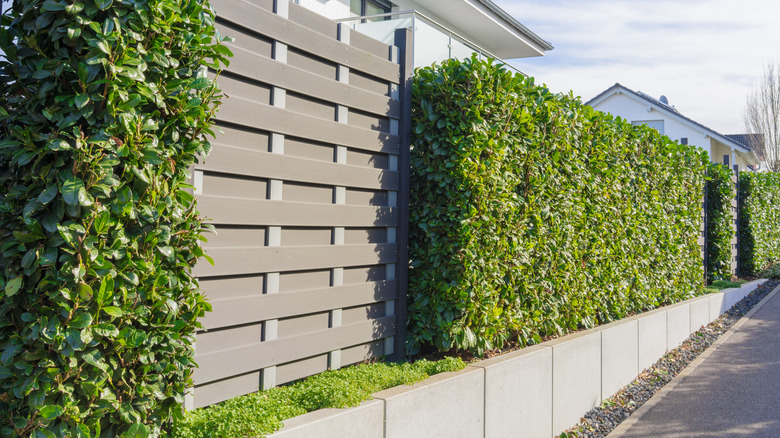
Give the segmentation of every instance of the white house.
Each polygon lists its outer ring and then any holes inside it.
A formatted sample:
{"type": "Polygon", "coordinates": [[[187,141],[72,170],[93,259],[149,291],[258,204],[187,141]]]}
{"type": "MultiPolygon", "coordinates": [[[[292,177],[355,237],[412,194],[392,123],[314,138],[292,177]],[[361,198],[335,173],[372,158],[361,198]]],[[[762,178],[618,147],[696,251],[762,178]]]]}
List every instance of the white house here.
{"type": "Polygon", "coordinates": [[[756,170],[759,166],[759,160],[756,154],[745,144],[730,136],[723,135],[683,115],[669,103],[665,96],[656,99],[644,93],[632,90],[617,83],[586,103],[596,109],[624,119],[634,124],[644,124],[656,129],[661,133],[683,144],[693,144],[707,151],[711,161],[725,164],[736,170],[756,170]]]}
{"type": "Polygon", "coordinates": [[[412,28],[414,35],[414,67],[424,66],[450,58],[465,58],[476,52],[485,57],[507,59],[543,56],[545,52],[554,49],[551,45],[524,26],[517,20],[489,0],[292,0],[300,5],[336,21],[348,22],[354,29],[391,45],[395,28],[412,28]]]}

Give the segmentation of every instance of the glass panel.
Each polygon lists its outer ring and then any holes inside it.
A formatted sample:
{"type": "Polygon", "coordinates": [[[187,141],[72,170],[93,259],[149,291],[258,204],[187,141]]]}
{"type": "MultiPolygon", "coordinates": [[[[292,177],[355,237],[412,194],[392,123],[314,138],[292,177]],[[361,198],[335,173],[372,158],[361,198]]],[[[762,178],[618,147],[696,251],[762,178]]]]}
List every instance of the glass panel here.
{"type": "Polygon", "coordinates": [[[357,15],[361,15],[361,8],[362,0],[350,0],[350,12],[351,12],[357,15]]]}
{"type": "Polygon", "coordinates": [[[404,28],[409,28],[412,24],[412,19],[410,18],[401,18],[390,20],[361,23],[355,23],[354,28],[358,31],[382,42],[389,45],[392,45],[394,41],[394,33],[395,29],[404,28]]]}
{"type": "MultiPolygon", "coordinates": [[[[367,1],[365,6],[366,10],[365,16],[377,15],[382,14],[389,13],[390,9],[386,7],[379,4],[373,2],[369,0],[367,1]]],[[[383,21],[388,18],[374,18],[368,20],[375,21],[383,21]]]]}
{"type": "Polygon", "coordinates": [[[421,20],[416,20],[415,25],[416,26],[414,38],[415,45],[414,48],[414,67],[430,66],[433,62],[440,62],[449,58],[450,53],[448,45],[450,41],[449,34],[445,34],[438,28],[426,23],[421,20]]]}
{"type": "Polygon", "coordinates": [[[462,60],[470,57],[475,51],[462,42],[456,39],[453,39],[452,44],[452,57],[462,60]]]}

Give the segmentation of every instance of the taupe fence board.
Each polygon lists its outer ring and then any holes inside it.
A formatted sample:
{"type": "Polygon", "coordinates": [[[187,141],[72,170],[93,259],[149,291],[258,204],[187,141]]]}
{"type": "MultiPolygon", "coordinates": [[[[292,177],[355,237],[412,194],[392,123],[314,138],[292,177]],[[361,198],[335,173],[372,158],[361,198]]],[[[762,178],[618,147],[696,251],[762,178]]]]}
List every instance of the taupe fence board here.
{"type": "Polygon", "coordinates": [[[300,182],[349,187],[388,190],[398,190],[398,173],[393,171],[325,162],[321,161],[223,145],[215,141],[214,148],[205,162],[200,168],[206,171],[226,172],[241,175],[300,182]]]}
{"type": "Polygon", "coordinates": [[[217,115],[218,119],[245,126],[292,136],[350,147],[368,151],[398,154],[399,142],[398,136],[369,129],[364,129],[342,123],[297,113],[287,110],[242,99],[237,97],[227,100],[217,115]]]}
{"type": "Polygon", "coordinates": [[[234,44],[230,47],[245,52],[231,60],[230,71],[236,74],[255,79],[271,85],[281,87],[299,93],[314,96],[318,98],[368,112],[387,115],[398,118],[400,114],[400,102],[389,97],[385,94],[379,94],[312,73],[297,67],[285,64],[255,53],[234,44]]]}
{"type": "Polygon", "coordinates": [[[236,40],[228,43],[236,55],[228,69],[218,78],[229,95],[215,120],[224,131],[214,137],[212,154],[193,168],[193,182],[200,212],[215,226],[217,233],[203,246],[215,263],[198,262],[194,270],[214,310],[202,320],[205,329],[196,334],[196,360],[201,367],[194,374],[195,390],[188,406],[201,406],[384,354],[394,359],[403,354],[404,316],[406,294],[408,173],[409,99],[402,106],[397,96],[408,96],[410,69],[402,67],[412,53],[404,49],[409,30],[400,37],[398,47],[384,45],[283,0],[215,0],[219,32],[236,40]]]}
{"type": "Polygon", "coordinates": [[[256,6],[243,0],[230,0],[230,7],[219,7],[228,0],[220,0],[215,2],[215,6],[219,12],[218,17],[249,29],[256,27],[258,22],[263,22],[262,33],[270,38],[317,55],[323,58],[395,83],[399,83],[400,74],[398,65],[369,53],[344,44],[329,38],[324,38],[321,33],[280,17],[269,11],[256,6]]]}
{"type": "Polygon", "coordinates": [[[209,218],[211,224],[263,225],[327,227],[339,226],[344,227],[363,227],[370,226],[379,227],[394,226],[398,220],[398,208],[383,206],[358,206],[312,203],[262,200],[247,198],[200,195],[198,199],[198,206],[202,216],[209,218]]]}
{"type": "Polygon", "coordinates": [[[205,329],[213,329],[230,326],[277,318],[284,318],[296,315],[319,312],[386,301],[395,298],[397,285],[395,281],[381,281],[373,284],[366,283],[309,290],[259,295],[255,296],[212,301],[213,311],[202,320],[205,329]]]}
{"type": "Polygon", "coordinates": [[[200,367],[195,369],[193,377],[196,381],[208,382],[252,371],[293,361],[299,358],[322,354],[345,347],[365,343],[379,337],[391,335],[395,327],[395,315],[357,324],[346,325],[299,336],[249,344],[240,347],[199,355],[197,360],[200,367]]]}
{"type": "Polygon", "coordinates": [[[214,265],[199,263],[194,270],[194,274],[198,276],[213,276],[236,275],[255,273],[280,272],[303,270],[309,270],[391,263],[395,260],[396,244],[387,243],[372,245],[338,245],[316,246],[286,247],[244,247],[210,248],[207,253],[214,259],[214,265]]]}

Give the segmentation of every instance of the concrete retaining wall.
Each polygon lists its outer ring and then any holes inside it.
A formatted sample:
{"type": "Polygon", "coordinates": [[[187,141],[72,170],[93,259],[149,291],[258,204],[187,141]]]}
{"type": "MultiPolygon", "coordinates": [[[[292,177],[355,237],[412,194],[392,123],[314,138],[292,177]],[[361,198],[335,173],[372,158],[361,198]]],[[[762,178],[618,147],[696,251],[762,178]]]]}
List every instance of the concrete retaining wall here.
{"type": "Polygon", "coordinates": [[[326,437],[382,437],[386,438],[405,437],[513,437],[548,438],[574,426],[585,413],[629,383],[644,369],[654,363],[669,349],[675,348],[692,333],[719,316],[766,280],[757,280],[742,287],[692,299],[687,301],[472,364],[460,372],[439,374],[415,385],[392,388],[375,394],[374,399],[352,409],[324,409],[285,421],[285,428],[268,438],[326,437]]]}

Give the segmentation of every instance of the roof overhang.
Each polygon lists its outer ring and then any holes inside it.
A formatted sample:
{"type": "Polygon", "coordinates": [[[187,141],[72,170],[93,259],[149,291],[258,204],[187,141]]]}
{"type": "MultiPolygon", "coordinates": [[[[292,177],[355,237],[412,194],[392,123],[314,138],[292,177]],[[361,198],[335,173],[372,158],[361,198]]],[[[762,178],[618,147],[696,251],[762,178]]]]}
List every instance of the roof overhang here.
{"type": "Polygon", "coordinates": [[[553,46],[535,34],[489,0],[414,0],[420,5],[454,26],[454,31],[461,33],[477,44],[500,58],[507,59],[543,56],[545,51],[552,50],[553,46]]]}

